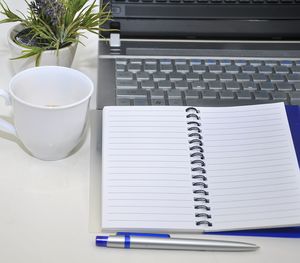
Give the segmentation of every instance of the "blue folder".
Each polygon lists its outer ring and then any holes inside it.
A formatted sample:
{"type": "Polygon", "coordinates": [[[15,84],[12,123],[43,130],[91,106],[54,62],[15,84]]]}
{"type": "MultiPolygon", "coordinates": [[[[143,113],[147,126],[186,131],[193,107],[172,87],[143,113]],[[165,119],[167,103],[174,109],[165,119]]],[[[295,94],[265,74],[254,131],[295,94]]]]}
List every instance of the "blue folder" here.
{"type": "MultiPolygon", "coordinates": [[[[248,230],[234,231],[218,232],[208,233],[206,234],[225,235],[248,236],[276,237],[289,238],[300,238],[300,226],[298,227],[294,227],[276,228],[266,229],[248,230]]],[[[297,157],[299,168],[300,166],[300,106],[286,106],[286,110],[288,118],[292,136],[297,157]]]]}

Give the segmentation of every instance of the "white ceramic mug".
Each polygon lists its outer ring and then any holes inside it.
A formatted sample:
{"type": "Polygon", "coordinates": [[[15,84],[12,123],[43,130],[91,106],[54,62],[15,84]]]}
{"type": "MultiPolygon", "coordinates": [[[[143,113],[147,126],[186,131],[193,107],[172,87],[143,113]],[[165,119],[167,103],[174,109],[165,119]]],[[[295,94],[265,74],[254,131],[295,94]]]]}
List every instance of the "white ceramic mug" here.
{"type": "Polygon", "coordinates": [[[17,74],[10,80],[8,92],[0,89],[0,96],[3,97],[8,105],[12,105],[14,125],[0,118],[0,130],[11,134],[17,136],[34,157],[45,160],[56,160],[64,158],[73,150],[80,141],[86,125],[89,106],[89,101],[94,89],[92,81],[87,76],[80,72],[70,68],[55,66],[46,66],[27,69],[17,74]]]}

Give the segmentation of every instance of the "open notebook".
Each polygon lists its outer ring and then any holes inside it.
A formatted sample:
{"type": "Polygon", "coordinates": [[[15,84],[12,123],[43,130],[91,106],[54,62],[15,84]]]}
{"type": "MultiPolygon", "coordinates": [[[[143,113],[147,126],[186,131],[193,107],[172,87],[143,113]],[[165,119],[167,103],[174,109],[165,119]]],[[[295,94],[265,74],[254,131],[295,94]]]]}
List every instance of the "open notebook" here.
{"type": "Polygon", "coordinates": [[[149,107],[105,107],[103,113],[103,160],[102,183],[102,229],[107,230],[169,231],[183,232],[233,230],[300,225],[300,178],[298,165],[284,106],[282,103],[261,105],[213,108],[205,107],[173,107],[169,106],[149,107]]]}

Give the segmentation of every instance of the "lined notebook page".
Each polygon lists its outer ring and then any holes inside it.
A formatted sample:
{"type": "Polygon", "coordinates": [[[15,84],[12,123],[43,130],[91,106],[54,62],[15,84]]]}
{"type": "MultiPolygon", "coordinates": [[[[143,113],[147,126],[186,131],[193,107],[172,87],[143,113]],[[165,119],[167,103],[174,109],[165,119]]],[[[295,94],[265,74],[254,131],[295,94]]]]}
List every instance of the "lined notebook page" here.
{"type": "Polygon", "coordinates": [[[203,141],[205,149],[205,159],[209,186],[210,202],[213,226],[210,230],[218,230],[241,229],[300,224],[300,189],[299,170],[283,103],[266,105],[245,106],[234,108],[200,108],[203,127],[203,141]]]}
{"type": "Polygon", "coordinates": [[[103,158],[102,203],[102,228],[107,229],[173,229],[178,231],[195,227],[195,217],[191,178],[189,150],[187,136],[186,115],[184,107],[105,107],[103,117],[103,158]]]}
{"type": "Polygon", "coordinates": [[[212,227],[202,224],[196,226],[196,222],[207,218],[195,217],[195,213],[201,214],[201,210],[195,210],[195,204],[204,204],[195,202],[192,183],[191,161],[187,128],[186,107],[105,107],[103,117],[103,159],[102,188],[102,227],[107,230],[138,230],[211,231],[255,228],[294,225],[300,225],[300,191],[299,170],[290,133],[284,106],[282,103],[275,104],[221,108],[198,108],[200,112],[206,172],[209,195],[209,203],[212,227]]]}

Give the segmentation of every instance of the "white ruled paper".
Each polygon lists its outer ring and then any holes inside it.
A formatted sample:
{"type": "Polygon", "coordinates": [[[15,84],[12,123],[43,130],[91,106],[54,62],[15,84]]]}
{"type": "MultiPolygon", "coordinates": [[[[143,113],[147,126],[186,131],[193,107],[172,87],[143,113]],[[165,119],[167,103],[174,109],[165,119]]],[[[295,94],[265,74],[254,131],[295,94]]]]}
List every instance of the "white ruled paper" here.
{"type": "Polygon", "coordinates": [[[103,155],[102,226],[109,229],[180,229],[193,228],[195,219],[194,214],[193,193],[190,168],[189,147],[187,137],[186,118],[185,107],[109,107],[104,109],[103,150],[103,155]]]}
{"type": "Polygon", "coordinates": [[[205,149],[206,164],[209,188],[213,229],[219,230],[238,229],[245,229],[300,224],[300,189],[299,170],[285,111],[284,105],[280,103],[273,104],[250,106],[245,106],[234,108],[223,108],[220,112],[219,108],[202,108],[201,113],[203,128],[203,141],[205,149]]]}
{"type": "Polygon", "coordinates": [[[283,103],[274,104],[221,108],[197,108],[200,112],[206,173],[209,196],[203,196],[210,200],[208,204],[193,199],[202,195],[195,195],[191,170],[187,118],[186,107],[104,107],[103,120],[102,208],[102,228],[108,230],[122,230],[191,231],[209,231],[253,228],[292,225],[300,224],[300,188],[299,171],[283,103]],[[195,204],[210,207],[210,211],[195,210],[195,204]],[[194,216],[198,213],[206,213],[211,215],[210,219],[194,216]],[[210,221],[212,226],[195,223],[206,220],[210,221]]]}

